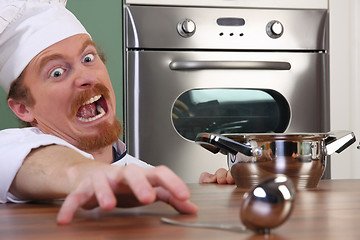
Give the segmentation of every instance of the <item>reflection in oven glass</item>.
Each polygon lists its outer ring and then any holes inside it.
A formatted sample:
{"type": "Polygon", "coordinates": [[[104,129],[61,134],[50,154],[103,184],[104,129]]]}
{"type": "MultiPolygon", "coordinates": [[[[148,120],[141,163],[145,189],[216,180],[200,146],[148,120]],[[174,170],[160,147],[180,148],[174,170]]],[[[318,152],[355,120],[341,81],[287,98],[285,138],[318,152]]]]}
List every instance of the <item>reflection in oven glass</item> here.
{"type": "Polygon", "coordinates": [[[197,134],[201,132],[207,132],[223,134],[224,133],[259,133],[284,132],[289,124],[290,118],[290,110],[289,105],[285,98],[277,92],[272,90],[250,89],[192,89],[179,96],[174,103],[172,111],[172,118],[173,124],[176,130],[180,135],[189,140],[194,140],[197,134]]]}

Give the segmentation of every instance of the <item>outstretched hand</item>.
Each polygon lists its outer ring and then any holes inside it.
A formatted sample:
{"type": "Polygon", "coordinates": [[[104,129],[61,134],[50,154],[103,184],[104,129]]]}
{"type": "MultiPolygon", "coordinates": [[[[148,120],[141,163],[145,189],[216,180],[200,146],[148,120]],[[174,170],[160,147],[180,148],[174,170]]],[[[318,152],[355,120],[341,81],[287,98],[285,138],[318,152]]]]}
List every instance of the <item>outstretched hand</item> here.
{"type": "Polygon", "coordinates": [[[75,184],[72,185],[76,186],[66,198],[58,214],[57,220],[58,224],[67,224],[71,222],[77,209],[82,208],[90,209],[99,206],[104,210],[110,210],[116,207],[131,207],[150,204],[156,201],[162,201],[168,203],[181,213],[197,213],[197,206],[189,201],[190,195],[188,188],[179,177],[174,174],[171,170],[164,166],[152,168],[144,168],[134,165],[130,165],[123,167],[107,165],[96,169],[79,178],[74,178],[75,184]]]}

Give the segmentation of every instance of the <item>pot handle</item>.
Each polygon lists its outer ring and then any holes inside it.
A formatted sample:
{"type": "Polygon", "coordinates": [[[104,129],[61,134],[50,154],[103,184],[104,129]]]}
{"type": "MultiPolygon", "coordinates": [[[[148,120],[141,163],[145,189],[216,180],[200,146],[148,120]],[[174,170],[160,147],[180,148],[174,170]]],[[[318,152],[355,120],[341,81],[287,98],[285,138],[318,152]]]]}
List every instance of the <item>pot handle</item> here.
{"type": "Polygon", "coordinates": [[[357,140],[356,139],[354,133],[349,131],[334,131],[329,133],[329,135],[325,140],[326,151],[326,155],[330,155],[334,153],[334,152],[339,153],[341,152],[357,140]]]}
{"type": "Polygon", "coordinates": [[[248,156],[253,156],[261,154],[259,153],[260,149],[259,149],[255,152],[252,147],[245,145],[221,135],[209,133],[199,133],[195,139],[195,142],[208,150],[214,153],[216,153],[220,151],[220,150],[233,154],[241,153],[248,156]]]}

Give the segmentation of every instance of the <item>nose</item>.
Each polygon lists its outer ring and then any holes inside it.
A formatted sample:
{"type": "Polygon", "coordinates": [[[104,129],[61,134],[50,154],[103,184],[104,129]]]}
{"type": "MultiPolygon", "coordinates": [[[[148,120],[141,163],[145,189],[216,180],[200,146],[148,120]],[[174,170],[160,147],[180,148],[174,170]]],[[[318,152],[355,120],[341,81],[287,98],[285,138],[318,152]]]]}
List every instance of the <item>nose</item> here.
{"type": "Polygon", "coordinates": [[[96,76],[95,72],[90,68],[92,67],[82,66],[81,63],[79,67],[78,65],[74,70],[76,72],[75,75],[75,83],[76,87],[81,88],[89,88],[96,84],[97,80],[96,81],[96,76]]]}

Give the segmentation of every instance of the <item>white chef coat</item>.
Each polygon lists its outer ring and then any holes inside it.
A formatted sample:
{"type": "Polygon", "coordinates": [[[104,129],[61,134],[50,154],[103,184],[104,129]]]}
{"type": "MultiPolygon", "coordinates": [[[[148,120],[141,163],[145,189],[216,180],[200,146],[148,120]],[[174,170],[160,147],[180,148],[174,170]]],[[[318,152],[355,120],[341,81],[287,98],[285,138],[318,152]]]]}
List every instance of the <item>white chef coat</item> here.
{"type": "MultiPolygon", "coordinates": [[[[43,146],[54,144],[66,146],[77,151],[87,158],[94,159],[92,155],[85,152],[79,149],[60,138],[52,135],[42,133],[38,128],[32,127],[27,128],[15,128],[3,130],[0,131],[0,203],[13,202],[21,202],[16,197],[9,193],[9,189],[16,175],[24,160],[31,150],[43,146]]],[[[144,167],[152,167],[152,166],[142,161],[127,154],[112,165],[122,165],[135,164],[144,167]]],[[[117,152],[121,154],[126,153],[126,146],[122,141],[118,140],[113,145],[117,152]]]]}

